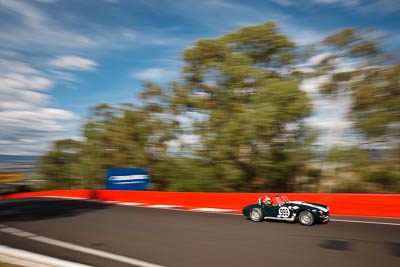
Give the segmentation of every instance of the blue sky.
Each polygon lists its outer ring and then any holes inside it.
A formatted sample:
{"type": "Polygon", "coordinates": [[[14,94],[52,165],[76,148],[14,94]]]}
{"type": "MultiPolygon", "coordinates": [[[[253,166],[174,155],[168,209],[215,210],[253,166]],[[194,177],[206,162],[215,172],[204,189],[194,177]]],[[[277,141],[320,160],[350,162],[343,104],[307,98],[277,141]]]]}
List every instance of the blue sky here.
{"type": "MultiPolygon", "coordinates": [[[[182,50],[191,46],[198,38],[213,38],[234,30],[242,26],[258,24],[272,20],[276,20],[282,31],[299,44],[306,44],[316,41],[340,28],[353,26],[376,27],[381,33],[390,36],[385,44],[388,48],[397,49],[400,43],[400,0],[255,0],[241,1],[219,0],[29,0],[0,0],[0,154],[36,154],[48,148],[50,141],[59,138],[79,136],[79,127],[88,113],[89,107],[104,102],[110,103],[137,102],[136,94],[141,91],[143,81],[150,80],[164,84],[178,77],[178,71],[182,63],[179,58],[182,50]]],[[[308,120],[316,125],[327,117],[344,116],[331,113],[327,115],[325,110],[317,110],[317,114],[308,120]]]]}

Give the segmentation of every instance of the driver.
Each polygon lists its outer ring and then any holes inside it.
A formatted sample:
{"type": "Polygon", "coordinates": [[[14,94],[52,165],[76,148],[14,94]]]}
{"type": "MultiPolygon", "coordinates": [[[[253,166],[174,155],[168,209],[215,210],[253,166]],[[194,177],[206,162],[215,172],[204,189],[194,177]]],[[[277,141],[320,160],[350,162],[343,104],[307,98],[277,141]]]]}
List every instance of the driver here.
{"type": "Polygon", "coordinates": [[[264,200],[264,203],[267,205],[271,205],[272,204],[271,199],[270,197],[266,196],[264,200]]]}

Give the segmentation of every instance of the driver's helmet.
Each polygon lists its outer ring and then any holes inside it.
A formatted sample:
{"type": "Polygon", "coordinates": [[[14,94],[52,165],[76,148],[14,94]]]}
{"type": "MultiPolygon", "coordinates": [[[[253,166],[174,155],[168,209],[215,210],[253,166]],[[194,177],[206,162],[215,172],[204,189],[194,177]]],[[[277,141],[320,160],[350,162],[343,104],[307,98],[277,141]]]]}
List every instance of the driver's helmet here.
{"type": "Polygon", "coordinates": [[[271,205],[272,201],[271,203],[271,198],[267,196],[266,196],[264,200],[264,203],[268,205],[271,205]]]}

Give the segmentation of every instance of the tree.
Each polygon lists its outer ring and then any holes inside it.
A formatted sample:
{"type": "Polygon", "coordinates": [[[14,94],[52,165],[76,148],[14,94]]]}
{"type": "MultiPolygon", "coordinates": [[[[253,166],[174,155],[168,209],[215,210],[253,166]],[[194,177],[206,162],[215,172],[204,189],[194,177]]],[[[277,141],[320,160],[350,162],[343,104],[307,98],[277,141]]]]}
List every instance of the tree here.
{"type": "Polygon", "coordinates": [[[88,189],[103,189],[105,169],[122,168],[139,167],[152,169],[157,163],[165,157],[167,146],[166,142],[175,137],[170,133],[172,121],[159,118],[148,112],[146,107],[136,107],[132,105],[123,105],[115,107],[106,104],[102,104],[92,108],[92,113],[83,126],[83,141],[61,140],[56,142],[53,149],[42,156],[39,163],[39,172],[49,181],[48,186],[56,189],[78,187],[88,189]]]}
{"type": "Polygon", "coordinates": [[[236,32],[228,34],[216,39],[200,39],[193,48],[186,49],[181,56],[185,62],[182,82],[172,84],[171,107],[175,114],[198,114],[194,118],[193,131],[200,136],[199,148],[194,152],[200,161],[206,162],[215,173],[216,183],[226,190],[251,190],[290,191],[289,185],[300,172],[305,160],[310,156],[307,146],[312,139],[312,135],[301,121],[312,112],[307,94],[300,90],[294,76],[288,70],[297,56],[295,44],[279,33],[275,24],[270,22],[261,25],[241,28],[236,32]]]}
{"type": "MultiPolygon", "coordinates": [[[[317,53],[324,52],[327,56],[319,63],[317,75],[323,75],[330,78],[326,84],[321,87],[321,91],[325,96],[339,98],[343,96],[350,97],[352,101],[348,116],[353,124],[353,129],[361,135],[364,163],[362,169],[352,160],[346,161],[352,165],[353,172],[364,182],[366,187],[372,186],[372,191],[391,192],[397,192],[400,188],[400,171],[397,164],[393,165],[395,150],[400,143],[400,64],[395,54],[385,50],[381,42],[382,38],[373,29],[366,29],[346,28],[325,38],[320,44],[317,53]],[[352,67],[343,68],[343,64],[352,67]]],[[[360,188],[361,181],[356,186],[360,188]]]]}
{"type": "Polygon", "coordinates": [[[356,129],[360,130],[370,142],[393,141],[394,138],[400,141],[400,82],[398,78],[400,74],[400,65],[395,55],[384,50],[377,33],[370,29],[365,30],[352,28],[348,28],[342,30],[327,37],[321,42],[321,50],[329,50],[329,56],[324,59],[319,66],[320,72],[317,74],[329,75],[331,79],[321,88],[321,92],[327,95],[337,97],[342,93],[349,92],[353,100],[353,104],[351,108],[350,118],[354,120],[356,129]],[[340,69],[343,63],[352,66],[344,70],[340,69]]]}
{"type": "MultiPolygon", "coordinates": [[[[159,112],[155,115],[150,108],[151,104],[141,107],[136,107],[130,104],[126,104],[119,107],[112,107],[108,105],[100,105],[94,108],[92,116],[89,117],[88,121],[84,126],[84,130],[85,144],[83,148],[83,153],[85,157],[84,161],[88,166],[92,166],[92,172],[87,173],[88,179],[93,178],[99,183],[104,178],[104,170],[114,168],[131,168],[138,167],[151,169],[166,156],[167,148],[167,142],[174,138],[173,129],[174,121],[162,118],[159,112]]],[[[149,83],[147,93],[152,89],[149,83]]]]}
{"type": "Polygon", "coordinates": [[[81,172],[80,159],[82,144],[77,141],[69,139],[55,141],[52,150],[40,157],[38,167],[39,171],[46,182],[44,185],[45,188],[56,189],[73,189],[81,185],[81,172]]]}

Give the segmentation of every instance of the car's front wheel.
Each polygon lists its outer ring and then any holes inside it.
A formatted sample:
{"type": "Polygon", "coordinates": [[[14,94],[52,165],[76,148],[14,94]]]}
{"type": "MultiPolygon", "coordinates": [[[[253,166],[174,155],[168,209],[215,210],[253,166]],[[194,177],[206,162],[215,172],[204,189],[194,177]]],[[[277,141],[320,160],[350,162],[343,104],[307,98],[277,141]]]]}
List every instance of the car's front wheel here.
{"type": "Polygon", "coordinates": [[[301,224],[306,226],[310,226],[314,224],[314,216],[308,211],[302,211],[299,215],[299,221],[301,224]]]}
{"type": "Polygon", "coordinates": [[[259,208],[253,208],[250,212],[250,219],[255,222],[260,222],[264,220],[264,216],[262,210],[259,208]]]}

